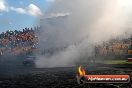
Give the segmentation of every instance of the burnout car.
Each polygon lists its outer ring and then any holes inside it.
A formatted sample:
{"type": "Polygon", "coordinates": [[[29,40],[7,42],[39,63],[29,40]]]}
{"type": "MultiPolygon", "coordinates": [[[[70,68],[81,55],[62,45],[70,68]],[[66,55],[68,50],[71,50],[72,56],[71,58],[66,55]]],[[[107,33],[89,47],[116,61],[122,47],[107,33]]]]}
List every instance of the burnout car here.
{"type": "Polygon", "coordinates": [[[34,56],[27,56],[23,61],[23,65],[26,66],[34,66],[35,62],[35,58],[37,57],[34,56]]]}

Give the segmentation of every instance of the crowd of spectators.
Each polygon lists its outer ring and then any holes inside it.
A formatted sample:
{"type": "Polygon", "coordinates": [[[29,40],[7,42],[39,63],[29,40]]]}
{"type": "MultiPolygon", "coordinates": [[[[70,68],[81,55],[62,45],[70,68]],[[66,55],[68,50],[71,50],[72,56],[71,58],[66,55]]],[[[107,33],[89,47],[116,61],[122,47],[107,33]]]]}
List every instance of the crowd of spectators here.
{"type": "Polygon", "coordinates": [[[112,55],[123,55],[127,54],[127,51],[131,43],[130,39],[128,38],[124,39],[114,39],[108,42],[105,42],[101,45],[99,45],[95,46],[95,55],[105,56],[112,55]]]}
{"type": "Polygon", "coordinates": [[[9,30],[5,32],[2,32],[0,35],[0,55],[8,54],[17,55],[22,53],[26,51],[28,51],[32,48],[34,47],[35,48],[37,43],[37,39],[38,39],[36,35],[34,34],[38,31],[38,27],[34,27],[36,28],[26,28],[21,31],[14,30],[14,31],[9,30]]]}
{"type": "MultiPolygon", "coordinates": [[[[38,39],[37,35],[36,35],[39,30],[39,27],[34,27],[36,28],[26,28],[20,31],[15,30],[13,31],[9,30],[0,34],[0,56],[9,54],[14,55],[19,55],[24,53],[31,52],[36,49],[38,49],[37,44],[38,46],[38,39]]],[[[114,55],[121,55],[126,53],[128,48],[131,43],[130,39],[128,38],[124,39],[112,39],[112,40],[108,42],[104,42],[104,43],[100,45],[96,45],[95,48],[95,55],[101,56],[114,55]]],[[[54,50],[50,50],[53,51],[57,51],[58,49],[58,48],[54,50]]]]}

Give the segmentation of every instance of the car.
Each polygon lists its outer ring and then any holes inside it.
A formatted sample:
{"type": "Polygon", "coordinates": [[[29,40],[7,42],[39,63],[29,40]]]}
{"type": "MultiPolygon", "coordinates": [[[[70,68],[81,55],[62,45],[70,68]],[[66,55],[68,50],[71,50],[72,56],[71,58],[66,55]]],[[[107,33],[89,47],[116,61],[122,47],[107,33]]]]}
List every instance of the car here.
{"type": "Polygon", "coordinates": [[[37,57],[33,56],[28,56],[22,61],[24,62],[22,62],[24,66],[33,66],[35,63],[35,58],[37,57]]]}

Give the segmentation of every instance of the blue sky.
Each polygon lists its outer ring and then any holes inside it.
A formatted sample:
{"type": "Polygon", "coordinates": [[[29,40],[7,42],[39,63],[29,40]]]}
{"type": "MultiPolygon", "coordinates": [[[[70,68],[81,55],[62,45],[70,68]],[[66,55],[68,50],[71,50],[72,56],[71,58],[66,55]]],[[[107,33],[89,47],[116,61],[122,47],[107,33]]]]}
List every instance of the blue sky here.
{"type": "Polygon", "coordinates": [[[37,21],[39,16],[43,15],[46,9],[51,5],[51,1],[54,1],[52,0],[0,0],[0,32],[3,32],[7,30],[20,30],[26,27],[33,27],[37,25],[36,22],[37,21]]]}

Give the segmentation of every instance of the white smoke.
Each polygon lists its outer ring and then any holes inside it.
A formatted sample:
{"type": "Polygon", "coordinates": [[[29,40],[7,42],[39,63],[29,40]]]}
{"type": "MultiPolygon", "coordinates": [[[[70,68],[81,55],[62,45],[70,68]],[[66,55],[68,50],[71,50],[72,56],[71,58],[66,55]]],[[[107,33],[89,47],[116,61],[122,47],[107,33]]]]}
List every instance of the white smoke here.
{"type": "Polygon", "coordinates": [[[74,65],[77,60],[79,59],[83,60],[83,58],[87,58],[93,54],[94,48],[94,44],[96,43],[100,43],[104,41],[108,41],[109,39],[121,36],[126,32],[131,32],[130,28],[132,27],[128,25],[128,24],[130,20],[129,19],[131,14],[128,9],[130,9],[132,5],[127,6],[127,4],[124,6],[128,7],[124,9],[124,7],[121,3],[122,0],[55,0],[52,6],[46,11],[45,15],[46,16],[42,18],[41,25],[41,33],[39,37],[40,39],[40,44],[41,48],[46,50],[49,49],[56,49],[61,48],[67,46],[66,48],[62,49],[62,51],[60,52],[56,52],[56,53],[49,56],[43,55],[45,56],[39,56],[39,57],[36,61],[36,66],[39,67],[48,67],[65,66],[74,65]],[[68,12],[68,15],[63,14],[68,12]],[[52,15],[52,17],[48,18],[48,17],[52,15]],[[57,13],[62,13],[60,14],[55,14],[57,13]],[[52,13],[53,14],[55,15],[53,17],[52,13]]]}
{"type": "Polygon", "coordinates": [[[61,17],[68,16],[71,14],[69,13],[53,13],[48,17],[47,18],[61,17]]]}

